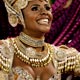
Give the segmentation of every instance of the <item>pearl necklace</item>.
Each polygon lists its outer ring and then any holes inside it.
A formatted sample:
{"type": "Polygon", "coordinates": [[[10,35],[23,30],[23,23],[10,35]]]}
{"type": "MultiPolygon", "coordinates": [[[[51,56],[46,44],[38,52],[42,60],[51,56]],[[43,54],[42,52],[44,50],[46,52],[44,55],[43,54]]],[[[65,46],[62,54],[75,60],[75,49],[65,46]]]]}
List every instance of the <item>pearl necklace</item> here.
{"type": "MultiPolygon", "coordinates": [[[[44,56],[38,57],[40,56],[36,57],[35,54],[34,57],[30,56],[28,56],[32,54],[33,56],[33,53],[32,52],[37,53],[33,50],[35,49],[30,48],[30,51],[28,51],[27,47],[25,50],[25,47],[20,41],[18,37],[17,38],[12,40],[13,41],[14,49],[15,47],[15,52],[17,56],[18,57],[24,62],[33,67],[43,67],[47,65],[51,62],[52,58],[52,53],[50,48],[48,47],[50,47],[47,43],[46,46],[48,49],[47,54],[44,56]],[[26,51],[27,53],[25,53],[26,51]],[[28,55],[26,54],[30,54],[28,55]],[[33,51],[31,51],[31,50],[32,50],[33,51]]],[[[39,52],[38,53],[39,55],[39,52]]]]}

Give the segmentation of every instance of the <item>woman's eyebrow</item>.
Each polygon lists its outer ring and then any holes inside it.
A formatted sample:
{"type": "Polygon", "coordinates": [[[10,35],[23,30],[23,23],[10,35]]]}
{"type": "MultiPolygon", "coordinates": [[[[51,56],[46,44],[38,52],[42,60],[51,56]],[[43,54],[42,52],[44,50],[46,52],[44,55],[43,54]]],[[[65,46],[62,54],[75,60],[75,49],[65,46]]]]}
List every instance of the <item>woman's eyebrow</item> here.
{"type": "Polygon", "coordinates": [[[30,5],[33,6],[41,6],[38,4],[32,4],[34,5],[30,5]]]}
{"type": "Polygon", "coordinates": [[[51,6],[49,4],[45,4],[45,6],[51,6]]]}
{"type": "MultiPolygon", "coordinates": [[[[32,4],[34,5],[30,5],[33,6],[41,6],[38,4],[32,4]]],[[[51,5],[48,4],[44,4],[44,6],[50,5],[49,6],[51,5]]]]}

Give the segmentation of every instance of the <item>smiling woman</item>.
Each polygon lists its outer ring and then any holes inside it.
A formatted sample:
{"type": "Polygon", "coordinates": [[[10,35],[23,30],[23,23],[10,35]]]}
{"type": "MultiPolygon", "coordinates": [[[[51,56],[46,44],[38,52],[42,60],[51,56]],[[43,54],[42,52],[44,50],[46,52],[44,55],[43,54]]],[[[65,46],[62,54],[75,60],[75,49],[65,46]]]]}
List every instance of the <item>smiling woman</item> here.
{"type": "MultiPolygon", "coordinates": [[[[0,43],[0,79],[3,80],[39,80],[60,80],[61,74],[64,73],[74,71],[77,76],[78,75],[80,74],[80,54],[77,53],[79,53],[76,49],[72,48],[69,48],[63,45],[58,47],[54,46],[51,45],[45,42],[44,41],[44,36],[50,29],[51,23],[53,18],[52,15],[50,5],[48,0],[3,0],[4,4],[3,6],[7,12],[7,18],[6,16],[8,23],[7,21],[8,25],[7,24],[6,29],[9,25],[9,30],[11,29],[10,27],[12,27],[12,32],[9,33],[9,38],[8,36],[6,40],[2,39],[0,43]],[[13,33],[18,34],[16,37],[10,36],[13,33]],[[16,33],[17,29],[19,29],[19,32],[16,33]],[[78,74],[76,74],[77,71],[78,74]],[[19,27],[20,25],[20,29],[19,27]],[[53,78],[54,75],[54,79],[53,78]]],[[[4,29],[4,27],[1,28],[4,29]]]]}
{"type": "Polygon", "coordinates": [[[23,29],[26,31],[24,32],[33,37],[35,36],[38,37],[42,37],[42,36],[44,32],[48,32],[50,29],[51,24],[52,20],[52,17],[51,10],[50,6],[47,1],[42,1],[44,0],[41,1],[37,0],[39,1],[35,1],[29,2],[32,4],[30,4],[25,8],[22,10],[24,16],[25,26],[26,24],[26,29],[23,29]]]}

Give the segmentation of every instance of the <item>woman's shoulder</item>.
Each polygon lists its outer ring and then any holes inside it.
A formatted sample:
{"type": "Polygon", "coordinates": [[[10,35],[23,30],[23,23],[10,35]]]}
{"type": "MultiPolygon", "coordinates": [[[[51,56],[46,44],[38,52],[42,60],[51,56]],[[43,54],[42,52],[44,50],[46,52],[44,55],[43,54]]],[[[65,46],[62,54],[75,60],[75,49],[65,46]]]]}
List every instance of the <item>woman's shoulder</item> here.
{"type": "Polygon", "coordinates": [[[54,53],[53,54],[55,59],[58,61],[62,61],[66,58],[74,56],[77,56],[75,55],[79,53],[75,48],[66,46],[67,45],[63,45],[57,46],[51,45],[52,49],[53,47],[54,53]]]}
{"type": "Polygon", "coordinates": [[[5,39],[7,40],[0,40],[0,53],[4,55],[6,57],[11,56],[9,55],[13,55],[11,54],[14,50],[14,49],[10,39],[5,39]]]}
{"type": "Polygon", "coordinates": [[[61,73],[70,71],[75,70],[73,69],[79,67],[80,70],[80,68],[78,63],[80,63],[80,52],[78,52],[75,48],[64,46],[66,45],[62,45],[60,46],[53,46],[54,50],[53,57],[53,63],[55,67],[56,68],[58,73],[61,73]]]}
{"type": "Polygon", "coordinates": [[[9,71],[12,64],[14,52],[13,47],[11,44],[10,39],[5,39],[7,40],[0,40],[0,69],[7,72],[9,71]]]}

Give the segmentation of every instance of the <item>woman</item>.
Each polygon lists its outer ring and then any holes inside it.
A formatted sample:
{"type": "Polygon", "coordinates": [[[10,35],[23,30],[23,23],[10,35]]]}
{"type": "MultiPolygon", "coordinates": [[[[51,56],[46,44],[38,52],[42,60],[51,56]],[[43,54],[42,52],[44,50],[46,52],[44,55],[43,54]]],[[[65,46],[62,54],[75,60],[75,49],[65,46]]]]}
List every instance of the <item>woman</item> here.
{"type": "Polygon", "coordinates": [[[1,67],[0,75],[0,79],[3,80],[40,80],[47,80],[52,79],[53,75],[54,76],[54,80],[60,80],[60,75],[63,73],[70,72],[68,73],[74,72],[77,77],[80,73],[80,54],[77,53],[79,53],[76,49],[70,48],[67,47],[63,45],[59,47],[52,46],[49,44],[44,42],[44,34],[50,30],[50,26],[53,18],[52,17],[50,5],[48,0],[3,0],[8,14],[8,19],[9,23],[10,24],[5,27],[9,26],[9,30],[10,32],[9,32],[5,30],[8,34],[7,39],[3,40],[1,40],[0,47],[0,69],[1,67]],[[18,35],[17,37],[13,37],[16,35],[18,35]],[[14,31],[17,31],[17,33],[15,32],[14,31]],[[20,33],[20,34],[18,33],[19,31],[20,33]],[[12,28],[10,28],[11,27],[12,25],[12,28]],[[19,29],[18,31],[16,30],[19,29]],[[19,27],[20,25],[20,29],[19,27]],[[23,29],[22,27],[23,25],[23,29]],[[11,32],[12,30],[13,32],[11,32]]]}

